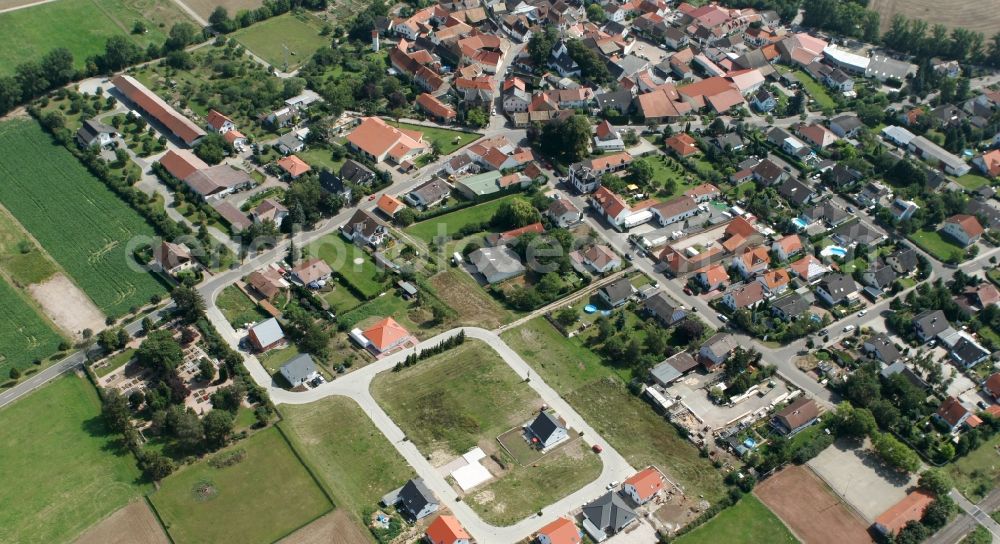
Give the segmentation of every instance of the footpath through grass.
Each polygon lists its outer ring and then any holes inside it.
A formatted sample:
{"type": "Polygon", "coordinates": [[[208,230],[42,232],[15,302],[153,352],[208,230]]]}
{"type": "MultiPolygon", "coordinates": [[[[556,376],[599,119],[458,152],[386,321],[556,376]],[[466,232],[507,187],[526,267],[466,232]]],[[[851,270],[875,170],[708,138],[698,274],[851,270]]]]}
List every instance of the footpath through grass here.
{"type": "Polygon", "coordinates": [[[156,233],[143,219],[82,166],[68,150],[54,143],[35,121],[13,120],[0,125],[0,180],[0,201],[62,267],[104,313],[121,315],[132,307],[148,303],[152,295],[162,295],[166,289],[151,274],[131,268],[129,243],[139,236],[149,242],[156,233]]]}
{"type": "Polygon", "coordinates": [[[278,430],[273,427],[259,432],[221,452],[180,470],[163,481],[160,489],[149,496],[174,542],[248,543],[253,542],[273,542],[329,511],[332,504],[298,459],[278,430]],[[211,460],[239,450],[245,453],[245,459],[229,466],[213,468],[211,460]]]}
{"type": "Polygon", "coordinates": [[[747,494],[737,504],[723,511],[707,523],[674,541],[678,544],[713,544],[725,542],[766,542],[770,544],[794,544],[799,542],[776,516],[754,496],[747,494]]]}
{"type": "Polygon", "coordinates": [[[0,542],[36,543],[69,542],[87,528],[126,504],[144,491],[145,486],[137,484],[140,474],[130,453],[119,446],[117,438],[109,434],[100,415],[100,403],[95,389],[87,380],[68,374],[0,411],[0,509],[0,542]]]}
{"type": "Polygon", "coordinates": [[[413,475],[413,471],[401,456],[353,400],[335,396],[305,405],[283,405],[280,410],[284,418],[281,424],[293,444],[329,491],[339,506],[349,509],[358,518],[366,507],[375,507],[382,495],[401,486],[413,475]]]}
{"type": "Polygon", "coordinates": [[[56,352],[63,339],[26,299],[26,295],[18,292],[0,276],[0,380],[6,381],[12,367],[24,371],[36,358],[42,359],[56,352]]]}
{"type": "Polygon", "coordinates": [[[720,473],[690,442],[684,439],[674,427],[644,402],[628,392],[626,385],[627,372],[603,366],[597,356],[587,348],[565,338],[544,318],[539,317],[517,328],[505,332],[500,336],[530,364],[543,380],[567,400],[581,416],[635,467],[656,466],[683,486],[688,495],[703,495],[713,503],[723,497],[726,490],[720,473]]]}
{"type": "Polygon", "coordinates": [[[0,76],[12,75],[16,66],[26,61],[37,60],[56,47],[66,47],[73,55],[75,68],[84,68],[87,57],[102,53],[108,38],[117,35],[124,35],[144,50],[151,44],[161,46],[174,23],[184,21],[194,23],[173,3],[167,0],[60,0],[54,2],[0,14],[0,27],[3,31],[3,45],[0,49],[0,76]],[[141,35],[132,32],[135,21],[143,22],[147,31],[141,35]]]}
{"type": "Polygon", "coordinates": [[[373,396],[415,445],[426,455],[441,452],[455,456],[463,454],[483,441],[491,442],[500,434],[527,421],[542,404],[535,392],[485,343],[470,339],[460,346],[397,372],[384,373],[376,377],[371,386],[373,396]]]}

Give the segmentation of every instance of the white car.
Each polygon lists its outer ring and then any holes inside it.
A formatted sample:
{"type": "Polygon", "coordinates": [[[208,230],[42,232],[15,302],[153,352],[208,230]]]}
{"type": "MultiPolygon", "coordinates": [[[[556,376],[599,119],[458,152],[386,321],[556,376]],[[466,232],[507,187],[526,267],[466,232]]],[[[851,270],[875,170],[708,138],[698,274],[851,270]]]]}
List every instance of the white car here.
{"type": "Polygon", "coordinates": [[[853,325],[846,325],[843,329],[844,332],[850,332],[854,330],[855,330],[856,326],[852,324],[853,325]]]}
{"type": "Polygon", "coordinates": [[[611,490],[618,487],[619,483],[617,480],[613,481],[607,485],[606,490],[611,490]]]}
{"type": "Polygon", "coordinates": [[[867,314],[867,310],[862,310],[857,313],[858,317],[862,317],[866,315],[867,314]]]}

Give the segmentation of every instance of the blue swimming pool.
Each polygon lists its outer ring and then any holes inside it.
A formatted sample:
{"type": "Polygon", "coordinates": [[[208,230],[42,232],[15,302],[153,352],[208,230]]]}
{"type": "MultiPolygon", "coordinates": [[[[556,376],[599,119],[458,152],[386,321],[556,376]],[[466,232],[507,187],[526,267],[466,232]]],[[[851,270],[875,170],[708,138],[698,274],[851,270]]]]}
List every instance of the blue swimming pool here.
{"type": "Polygon", "coordinates": [[[597,307],[595,305],[589,304],[584,307],[584,309],[585,313],[590,314],[592,314],[597,311],[597,307]]]}
{"type": "Polygon", "coordinates": [[[803,230],[807,228],[808,224],[805,220],[799,217],[795,217],[797,218],[792,219],[792,222],[798,230],[803,230]]]}
{"type": "Polygon", "coordinates": [[[821,252],[821,256],[834,256],[838,257],[843,258],[847,256],[847,249],[836,245],[832,245],[824,248],[821,252]]]}

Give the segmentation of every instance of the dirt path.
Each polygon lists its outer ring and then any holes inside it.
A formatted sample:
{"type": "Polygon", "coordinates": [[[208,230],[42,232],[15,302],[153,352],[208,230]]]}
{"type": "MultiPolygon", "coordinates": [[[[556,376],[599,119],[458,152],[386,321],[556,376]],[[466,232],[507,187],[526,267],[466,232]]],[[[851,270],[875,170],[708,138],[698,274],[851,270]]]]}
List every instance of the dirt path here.
{"type": "Polygon", "coordinates": [[[366,544],[371,541],[362,528],[343,509],[339,508],[330,513],[301,528],[281,541],[277,544],[366,544]]]}
{"type": "Polygon", "coordinates": [[[23,0],[0,0],[0,14],[19,10],[27,8],[45,4],[56,1],[57,0],[50,0],[28,1],[20,3],[23,0]]]}
{"type": "Polygon", "coordinates": [[[31,295],[39,304],[47,316],[61,328],[78,338],[82,338],[82,330],[87,329],[97,332],[105,327],[105,316],[83,292],[64,275],[59,273],[42,283],[29,286],[28,290],[31,295]]]}
{"type": "Polygon", "coordinates": [[[117,511],[107,518],[88,530],[76,540],[74,544],[169,544],[169,540],[144,500],[137,500],[117,511]]]}

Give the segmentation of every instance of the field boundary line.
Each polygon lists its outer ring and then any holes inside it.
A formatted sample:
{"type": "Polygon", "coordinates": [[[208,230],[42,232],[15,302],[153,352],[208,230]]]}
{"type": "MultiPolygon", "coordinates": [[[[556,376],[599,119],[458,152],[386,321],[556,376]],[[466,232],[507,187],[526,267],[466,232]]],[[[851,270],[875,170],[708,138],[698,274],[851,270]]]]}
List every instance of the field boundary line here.
{"type": "MultiPolygon", "coordinates": [[[[332,511],[338,504],[333,498],[331,494],[321,482],[317,476],[311,465],[307,463],[299,452],[294,446],[280,423],[284,420],[274,423],[274,427],[277,429],[283,440],[295,456],[299,463],[303,466],[314,482],[323,493],[331,505],[331,509],[318,516],[309,522],[310,523],[332,511]]],[[[294,529],[297,530],[305,525],[294,529]]]]}
{"type": "Polygon", "coordinates": [[[158,511],[155,506],[150,499],[148,494],[143,494],[142,497],[146,503],[153,515],[159,525],[163,531],[169,542],[173,544],[176,543],[166,526],[158,511]]]}

